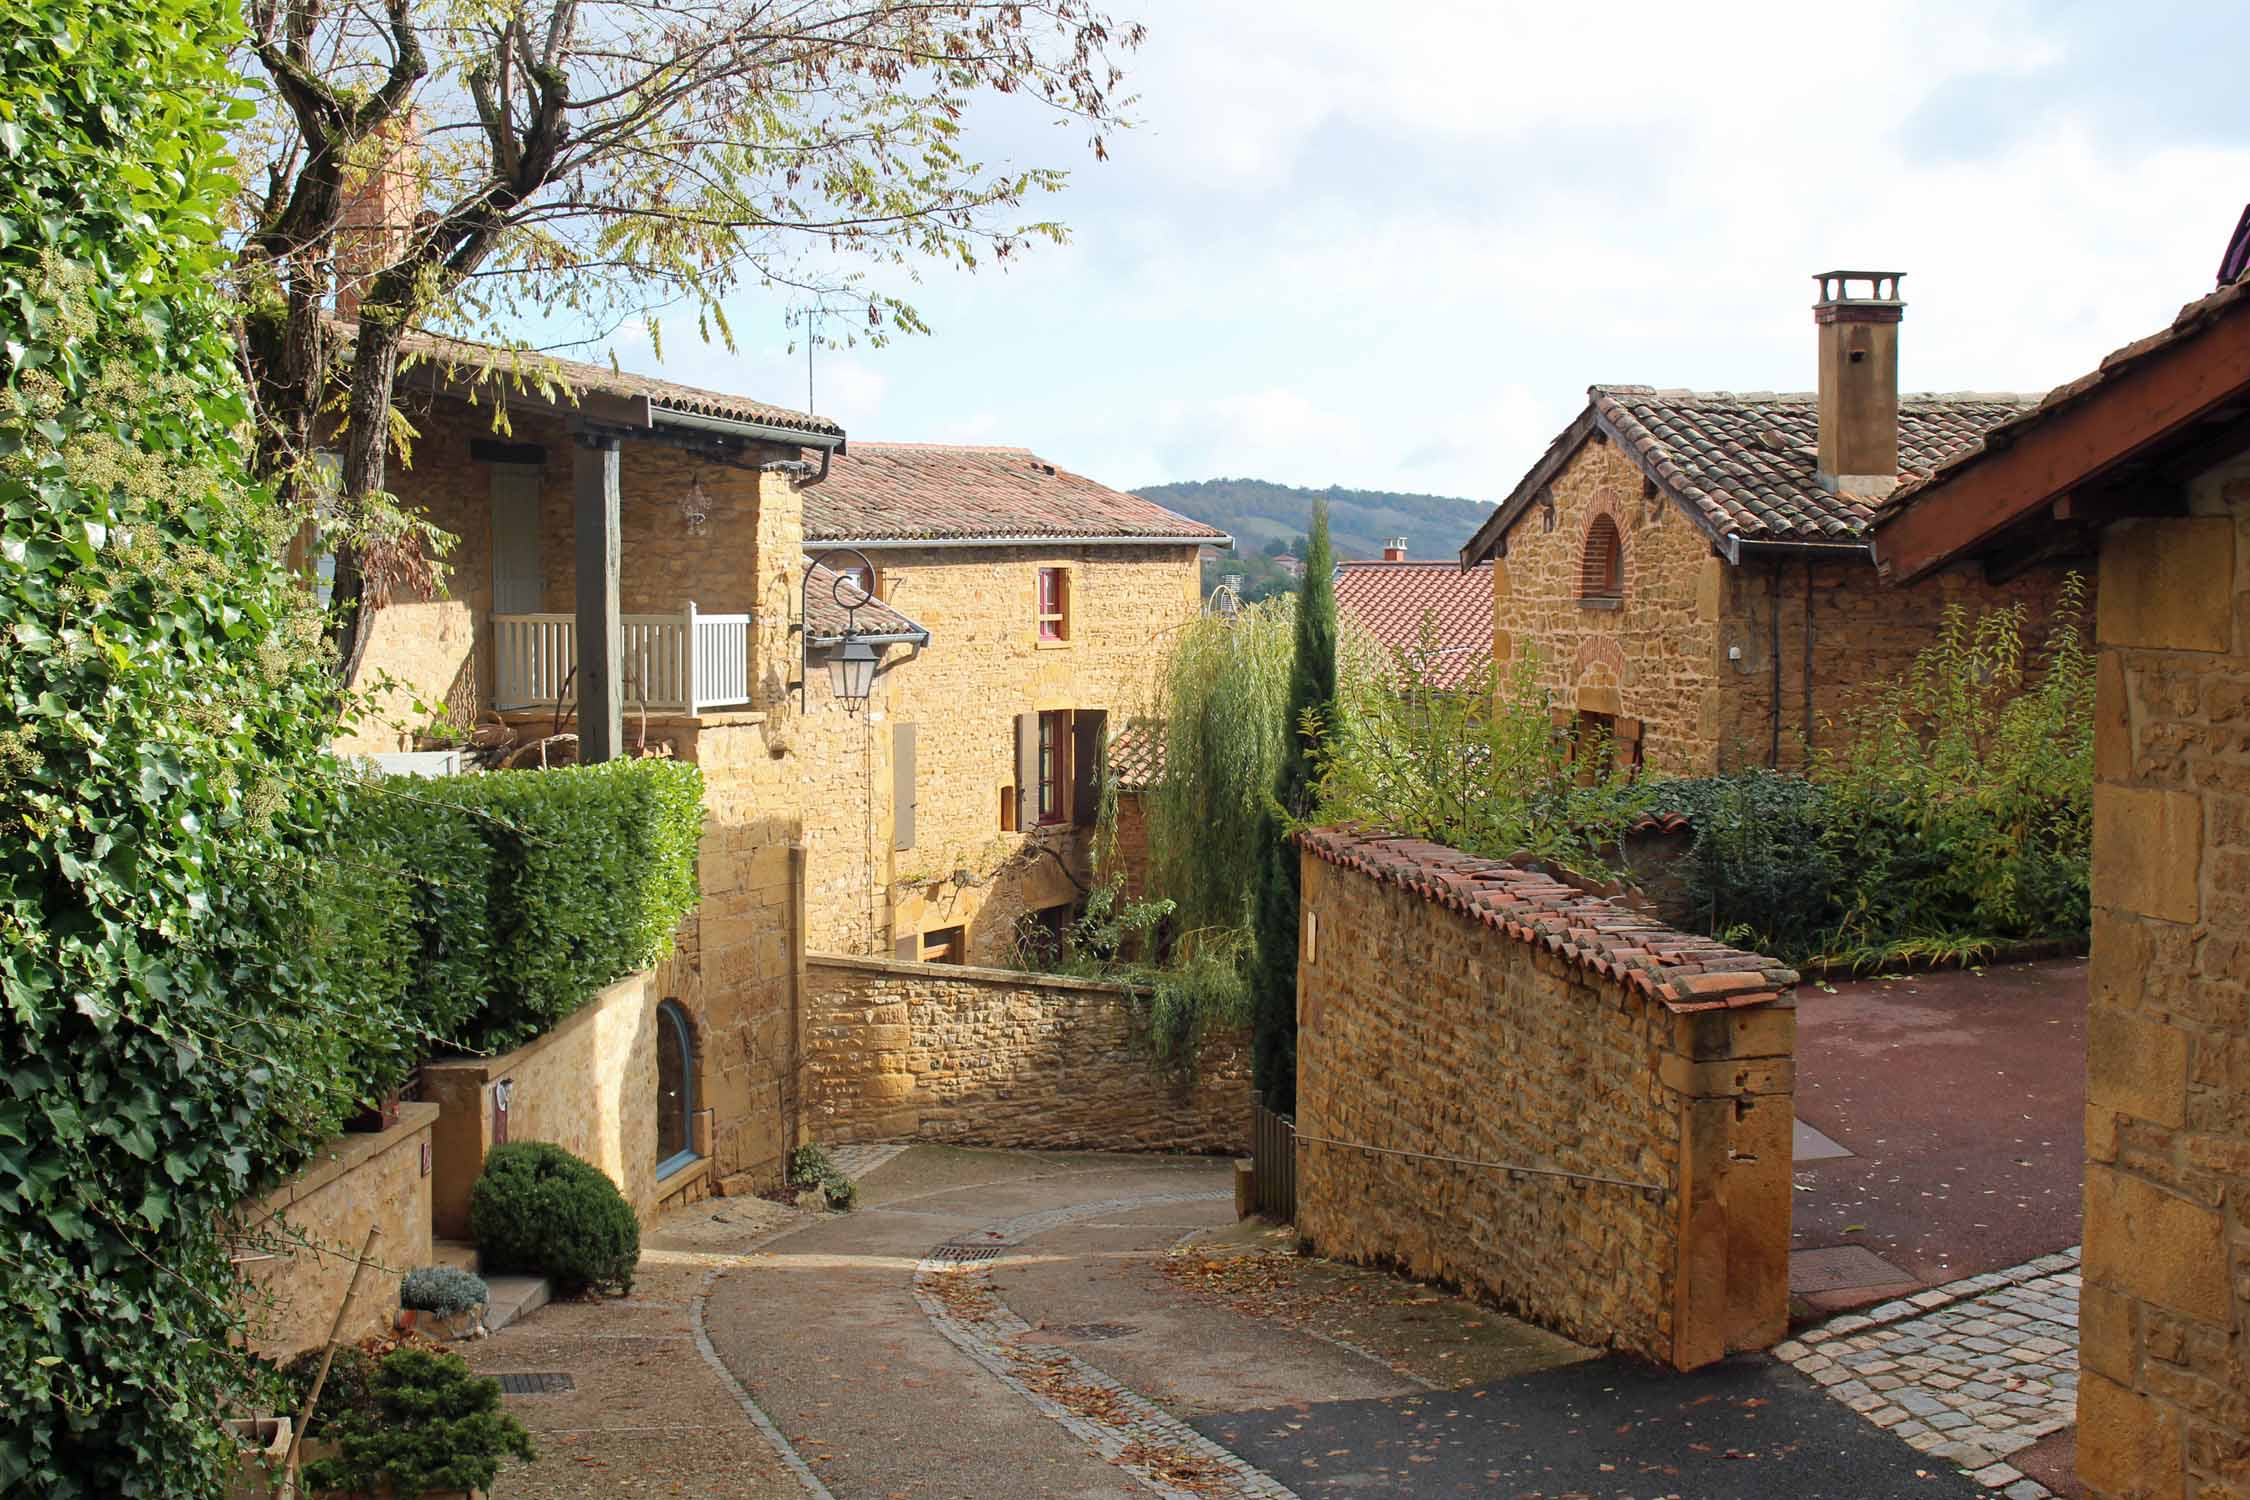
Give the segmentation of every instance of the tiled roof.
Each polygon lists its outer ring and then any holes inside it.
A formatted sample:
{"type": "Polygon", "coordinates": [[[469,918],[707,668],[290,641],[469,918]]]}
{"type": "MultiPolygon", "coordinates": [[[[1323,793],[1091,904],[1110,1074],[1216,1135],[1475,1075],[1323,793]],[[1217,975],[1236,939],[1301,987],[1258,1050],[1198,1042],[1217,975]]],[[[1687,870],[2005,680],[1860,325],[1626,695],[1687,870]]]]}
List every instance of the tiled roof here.
{"type": "Polygon", "coordinates": [[[1317,858],[1406,890],[1517,940],[1545,948],[1567,962],[1632,987],[1676,1012],[1740,1008],[1777,1002],[1797,983],[1798,973],[1767,958],[1664,926],[1656,919],[1533,870],[1470,855],[1426,841],[1329,828],[1300,832],[1297,841],[1317,858]]]}
{"type": "MultiPolygon", "coordinates": [[[[1948,454],[1943,461],[1892,493],[1880,508],[1877,525],[1921,501],[1925,493],[1969,466],[2012,444],[2032,427],[2045,423],[2142,362],[2205,331],[2219,317],[2250,300],[2250,278],[2224,287],[2183,307],[2167,327],[2109,353],[2095,369],[2052,390],[1979,434],[1976,440],[1948,454]]],[[[2250,223],[2250,209],[2245,209],[2245,220],[2250,223]]]]}
{"type": "MultiPolygon", "coordinates": [[[[1595,386],[1590,394],[1604,425],[1647,474],[1702,517],[1716,535],[1763,541],[1850,542],[1860,541],[1876,507],[1867,499],[1829,493],[1815,479],[1818,433],[1818,399],[1812,394],[1666,392],[1636,386],[1595,386]]],[[[1901,473],[1920,475],[2038,400],[2034,395],[1967,393],[1902,395],[1898,404],[1901,473]]]]}
{"type": "Polygon", "coordinates": [[[1111,737],[1107,749],[1109,769],[1122,790],[1141,791],[1153,786],[1161,775],[1165,756],[1163,725],[1153,720],[1137,719],[1131,721],[1111,737]]]}
{"type": "Polygon", "coordinates": [[[1430,687],[1449,688],[1482,675],[1490,663],[1493,638],[1492,566],[1489,562],[1465,571],[1452,561],[1432,562],[1351,561],[1339,565],[1334,593],[1339,612],[1353,617],[1379,642],[1395,652],[1414,651],[1422,645],[1424,621],[1428,620],[1440,655],[1426,667],[1430,687]]]}
{"type": "Polygon", "coordinates": [[[832,420],[746,397],[697,388],[654,377],[616,371],[604,366],[432,335],[411,334],[402,343],[403,354],[452,370],[473,384],[499,382],[511,392],[520,384],[535,394],[547,386],[557,386],[553,398],[560,404],[569,404],[566,398],[595,393],[698,415],[755,423],[814,435],[842,437],[844,430],[832,420]]]}
{"type": "Polygon", "coordinates": [[[1117,491],[1044,461],[1025,448],[855,442],[835,459],[828,479],[803,492],[806,535],[811,541],[1021,540],[1111,537],[1158,538],[1189,544],[1222,541],[1227,534],[1131,494],[1117,491]]]}
{"type": "MultiPolygon", "coordinates": [[[[1817,483],[1818,402],[1815,393],[1703,392],[1627,385],[1595,385],[1584,413],[1562,432],[1461,553],[1464,561],[1487,559],[1503,549],[1506,534],[1582,444],[1599,431],[1618,443],[1621,451],[1716,540],[1776,544],[1861,545],[1877,507],[1870,499],[1832,494],[1817,483]]],[[[1900,464],[1908,481],[1925,474],[1993,428],[2036,404],[2038,396],[2009,393],[1904,394],[1899,398],[1900,464]]]]}
{"type": "MultiPolygon", "coordinates": [[[[838,640],[848,625],[860,635],[921,635],[926,642],[929,633],[918,623],[879,599],[872,599],[849,612],[836,596],[840,575],[829,568],[814,565],[806,594],[811,636],[816,643],[838,640]]],[[[847,586],[845,597],[854,597],[853,591],[847,586]]]]}

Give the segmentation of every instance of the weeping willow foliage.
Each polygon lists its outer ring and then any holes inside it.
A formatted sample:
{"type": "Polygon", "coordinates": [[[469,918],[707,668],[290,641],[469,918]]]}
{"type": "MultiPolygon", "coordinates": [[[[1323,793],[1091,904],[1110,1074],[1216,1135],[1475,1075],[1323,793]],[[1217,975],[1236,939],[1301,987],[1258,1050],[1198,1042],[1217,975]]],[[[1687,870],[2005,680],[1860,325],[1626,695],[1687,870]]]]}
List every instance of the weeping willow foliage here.
{"type": "MultiPolygon", "coordinates": [[[[1153,887],[1175,903],[1180,924],[1188,928],[1237,929],[1246,926],[1256,887],[1260,843],[1281,759],[1295,645],[1295,597],[1281,596],[1248,606],[1232,620],[1203,617],[1182,632],[1176,649],[1162,669],[1150,718],[1161,725],[1164,747],[1161,774],[1144,796],[1153,887]]],[[[1338,693],[1349,711],[1382,676],[1381,648],[1347,622],[1338,643],[1338,693]]]]}

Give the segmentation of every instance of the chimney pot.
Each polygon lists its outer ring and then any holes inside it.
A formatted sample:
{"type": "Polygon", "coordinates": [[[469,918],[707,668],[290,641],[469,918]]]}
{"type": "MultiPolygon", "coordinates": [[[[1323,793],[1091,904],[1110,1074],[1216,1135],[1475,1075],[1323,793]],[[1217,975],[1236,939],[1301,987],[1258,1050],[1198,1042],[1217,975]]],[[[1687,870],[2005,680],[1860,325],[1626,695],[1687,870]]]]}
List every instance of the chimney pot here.
{"type": "Polygon", "coordinates": [[[1387,539],[1383,552],[1383,560],[1387,562],[1402,562],[1406,560],[1407,539],[1403,536],[1387,539]]]}
{"type": "Polygon", "coordinates": [[[1820,297],[1813,308],[1819,338],[1817,481],[1832,493],[1869,498],[1885,497],[1898,483],[1898,401],[1897,340],[1904,304],[1899,295],[1902,272],[1836,270],[1816,274],[1820,297]]]}

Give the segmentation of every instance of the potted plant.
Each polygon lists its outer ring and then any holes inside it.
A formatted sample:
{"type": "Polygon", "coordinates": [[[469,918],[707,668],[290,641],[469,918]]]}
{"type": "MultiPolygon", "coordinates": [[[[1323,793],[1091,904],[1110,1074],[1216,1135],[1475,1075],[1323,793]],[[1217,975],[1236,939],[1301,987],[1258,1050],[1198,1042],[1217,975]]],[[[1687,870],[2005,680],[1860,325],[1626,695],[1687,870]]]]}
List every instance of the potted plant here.
{"type": "Polygon", "coordinates": [[[408,1272],[402,1281],[400,1327],[418,1329],[436,1338],[458,1339],[472,1336],[483,1329],[483,1313],[489,1295],[486,1283],[476,1274],[455,1266],[427,1266],[408,1272]]]}
{"type": "Polygon", "coordinates": [[[305,1466],[305,1481],[312,1491],[342,1500],[439,1500],[443,1497],[474,1497],[486,1493],[507,1457],[529,1461],[536,1455],[528,1435],[514,1417],[501,1409],[499,1382],[475,1375],[460,1356],[405,1347],[388,1354],[376,1366],[367,1405],[340,1410],[325,1424],[336,1451],[305,1466]]]}

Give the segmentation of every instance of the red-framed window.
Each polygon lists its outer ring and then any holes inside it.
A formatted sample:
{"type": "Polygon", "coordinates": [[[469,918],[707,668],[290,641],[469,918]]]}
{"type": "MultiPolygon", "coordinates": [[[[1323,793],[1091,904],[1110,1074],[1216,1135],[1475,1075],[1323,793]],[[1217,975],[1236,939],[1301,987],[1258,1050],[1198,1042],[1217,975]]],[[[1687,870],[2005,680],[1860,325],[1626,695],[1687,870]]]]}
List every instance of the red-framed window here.
{"type": "Polygon", "coordinates": [[[1067,570],[1057,567],[1043,567],[1038,570],[1037,616],[1038,636],[1042,641],[1061,641],[1069,639],[1067,570]]]}
{"type": "Polygon", "coordinates": [[[1038,730],[1038,767],[1036,817],[1039,824],[1053,824],[1063,821],[1066,814],[1062,791],[1068,781],[1069,728],[1067,711],[1055,710],[1040,712],[1038,730]]]}

